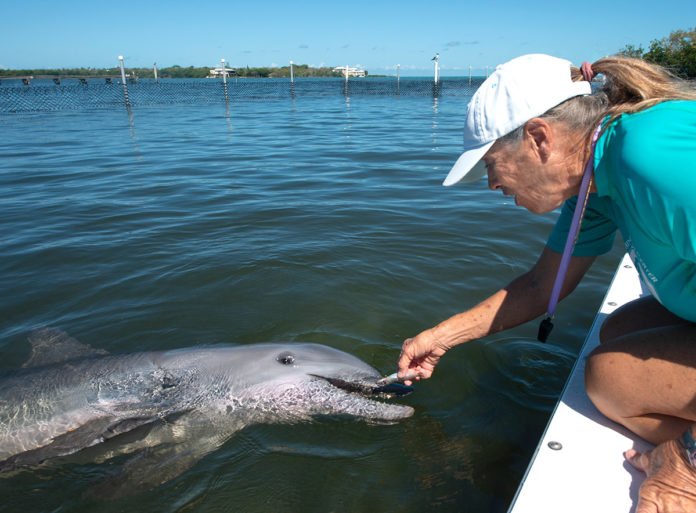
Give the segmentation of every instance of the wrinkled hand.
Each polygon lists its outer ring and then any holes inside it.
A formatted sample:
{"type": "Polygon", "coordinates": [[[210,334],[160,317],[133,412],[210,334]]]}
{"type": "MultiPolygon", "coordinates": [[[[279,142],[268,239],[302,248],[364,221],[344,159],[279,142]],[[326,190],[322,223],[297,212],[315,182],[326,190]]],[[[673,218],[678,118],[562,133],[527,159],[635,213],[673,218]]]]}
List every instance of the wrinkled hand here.
{"type": "MultiPolygon", "coordinates": [[[[427,379],[431,376],[440,358],[449,348],[436,337],[432,328],[423,332],[413,338],[406,339],[403,344],[398,364],[398,372],[401,377],[414,373],[418,374],[415,380],[427,379]]],[[[412,385],[411,379],[403,382],[407,385],[412,385]]]]}
{"type": "Polygon", "coordinates": [[[634,450],[630,450],[625,453],[626,460],[639,470],[643,471],[647,477],[640,489],[636,513],[671,513],[692,512],[696,511],[696,469],[689,464],[685,457],[685,450],[681,442],[677,440],[670,440],[659,445],[654,449],[641,454],[634,450]]]}

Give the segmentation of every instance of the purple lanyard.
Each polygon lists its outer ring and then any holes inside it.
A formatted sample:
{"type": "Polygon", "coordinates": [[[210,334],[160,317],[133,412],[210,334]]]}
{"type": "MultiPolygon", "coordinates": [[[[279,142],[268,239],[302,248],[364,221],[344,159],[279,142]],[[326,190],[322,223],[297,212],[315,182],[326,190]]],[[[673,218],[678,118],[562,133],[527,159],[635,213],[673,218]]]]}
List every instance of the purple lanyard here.
{"type": "Polygon", "coordinates": [[[549,302],[547,312],[547,317],[541,322],[537,338],[541,343],[546,341],[553,327],[552,319],[556,308],[572,254],[579,232],[582,219],[589,197],[589,192],[592,175],[594,168],[594,152],[601,128],[601,123],[596,129],[592,137],[590,156],[585,168],[578,196],[578,201],[576,205],[558,271],[555,280],[549,302]],[[582,204],[579,198],[584,198],[582,204]]]}

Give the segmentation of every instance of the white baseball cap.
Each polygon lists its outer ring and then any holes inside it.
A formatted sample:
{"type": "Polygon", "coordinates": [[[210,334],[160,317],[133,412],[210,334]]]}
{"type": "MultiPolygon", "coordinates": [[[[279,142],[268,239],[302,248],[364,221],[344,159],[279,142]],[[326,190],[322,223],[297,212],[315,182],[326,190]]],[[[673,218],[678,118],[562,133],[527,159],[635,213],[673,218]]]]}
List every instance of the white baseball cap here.
{"type": "Polygon", "coordinates": [[[481,159],[497,139],[515,130],[533,118],[539,116],[568,99],[576,96],[591,94],[591,84],[586,81],[573,82],[571,78],[570,61],[542,54],[529,54],[514,59],[497,67],[495,72],[488,77],[476,92],[468,105],[466,123],[464,134],[464,151],[452,168],[442,185],[448,186],[461,182],[471,182],[479,179],[486,175],[486,169],[481,159]]]}

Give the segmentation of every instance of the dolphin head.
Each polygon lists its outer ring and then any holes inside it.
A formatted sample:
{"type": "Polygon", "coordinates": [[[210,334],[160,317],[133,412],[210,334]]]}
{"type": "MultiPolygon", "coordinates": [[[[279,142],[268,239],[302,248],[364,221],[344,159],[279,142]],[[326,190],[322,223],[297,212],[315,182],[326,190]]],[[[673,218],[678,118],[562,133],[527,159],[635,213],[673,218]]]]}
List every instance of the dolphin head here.
{"type": "Polygon", "coordinates": [[[209,386],[225,392],[220,397],[228,413],[245,413],[255,418],[252,422],[291,422],[319,415],[337,415],[353,417],[376,423],[393,422],[413,415],[413,409],[409,406],[383,401],[393,395],[402,395],[400,389],[394,394],[392,390],[379,387],[376,382],[382,377],[374,368],[358,358],[342,351],[318,344],[304,343],[268,343],[243,346],[210,348],[207,354],[198,358],[187,355],[187,365],[197,365],[199,376],[206,376],[209,386]]]}
{"type": "Polygon", "coordinates": [[[411,407],[383,401],[393,395],[405,395],[406,389],[390,390],[378,386],[376,382],[381,378],[380,373],[363,361],[352,355],[333,348],[317,344],[289,344],[272,347],[267,362],[268,366],[263,370],[258,372],[273,375],[268,383],[281,390],[279,397],[281,404],[288,405],[291,412],[295,408],[297,413],[303,412],[309,415],[345,415],[373,422],[390,422],[411,416],[414,412],[411,407]]]}

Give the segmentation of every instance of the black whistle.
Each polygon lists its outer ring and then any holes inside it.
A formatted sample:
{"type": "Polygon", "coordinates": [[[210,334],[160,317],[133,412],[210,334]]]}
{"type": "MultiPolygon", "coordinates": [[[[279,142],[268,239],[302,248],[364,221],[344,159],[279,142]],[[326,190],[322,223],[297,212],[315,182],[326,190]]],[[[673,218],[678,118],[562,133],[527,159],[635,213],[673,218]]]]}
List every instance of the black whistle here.
{"type": "Polygon", "coordinates": [[[538,341],[544,343],[547,341],[548,337],[551,332],[553,328],[553,324],[551,321],[551,317],[546,317],[540,324],[537,337],[538,341]]]}

